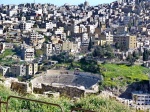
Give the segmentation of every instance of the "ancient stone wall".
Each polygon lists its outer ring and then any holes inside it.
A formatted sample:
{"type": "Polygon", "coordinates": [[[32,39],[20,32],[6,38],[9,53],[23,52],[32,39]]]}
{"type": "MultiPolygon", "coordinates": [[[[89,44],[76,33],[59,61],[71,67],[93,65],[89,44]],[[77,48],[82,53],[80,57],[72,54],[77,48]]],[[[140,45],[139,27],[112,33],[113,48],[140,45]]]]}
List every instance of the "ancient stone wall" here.
{"type": "Polygon", "coordinates": [[[65,86],[57,87],[59,86],[55,87],[50,85],[41,84],[42,88],[34,88],[33,86],[33,92],[36,93],[42,94],[47,91],[59,92],[60,94],[60,96],[64,96],[65,95],[72,98],[73,97],[79,97],[84,96],[85,91],[75,87],[71,86],[65,86]]]}
{"type": "Polygon", "coordinates": [[[27,93],[27,91],[29,87],[28,83],[22,82],[12,82],[11,84],[11,88],[12,90],[23,94],[26,93],[27,93]]]}

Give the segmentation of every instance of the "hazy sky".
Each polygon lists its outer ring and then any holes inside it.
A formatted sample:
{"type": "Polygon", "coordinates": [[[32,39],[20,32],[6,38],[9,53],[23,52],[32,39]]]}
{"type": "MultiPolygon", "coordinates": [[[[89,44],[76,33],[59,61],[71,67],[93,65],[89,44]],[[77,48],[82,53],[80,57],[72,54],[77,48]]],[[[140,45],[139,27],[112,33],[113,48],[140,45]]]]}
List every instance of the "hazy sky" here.
{"type": "MultiPolygon", "coordinates": [[[[35,2],[36,3],[49,3],[57,5],[62,5],[66,3],[78,5],[77,4],[83,3],[85,0],[35,0],[35,2]]],[[[34,0],[0,0],[0,4],[13,4],[28,3],[33,3],[34,1],[34,0]]],[[[116,1],[114,0],[87,0],[90,4],[91,5],[95,5],[103,3],[109,3],[113,1],[116,1]]]]}

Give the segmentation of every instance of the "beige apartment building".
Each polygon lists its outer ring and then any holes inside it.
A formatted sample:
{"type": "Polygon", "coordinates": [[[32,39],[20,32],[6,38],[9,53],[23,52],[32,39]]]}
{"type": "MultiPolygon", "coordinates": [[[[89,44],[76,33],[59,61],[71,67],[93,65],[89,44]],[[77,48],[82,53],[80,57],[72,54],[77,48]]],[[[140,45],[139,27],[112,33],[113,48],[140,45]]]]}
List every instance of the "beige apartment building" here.
{"type": "Polygon", "coordinates": [[[118,36],[114,36],[114,43],[118,43],[117,42],[119,43],[127,49],[135,49],[137,47],[137,43],[136,36],[126,35],[116,35],[118,36]]]}
{"type": "Polygon", "coordinates": [[[63,41],[62,47],[62,51],[66,51],[69,52],[67,51],[72,52],[77,52],[78,47],[76,43],[75,45],[74,43],[69,41],[65,41],[64,43],[63,41]]]}
{"type": "Polygon", "coordinates": [[[36,63],[30,63],[26,65],[26,75],[33,75],[37,73],[38,71],[38,64],[36,63]]]}

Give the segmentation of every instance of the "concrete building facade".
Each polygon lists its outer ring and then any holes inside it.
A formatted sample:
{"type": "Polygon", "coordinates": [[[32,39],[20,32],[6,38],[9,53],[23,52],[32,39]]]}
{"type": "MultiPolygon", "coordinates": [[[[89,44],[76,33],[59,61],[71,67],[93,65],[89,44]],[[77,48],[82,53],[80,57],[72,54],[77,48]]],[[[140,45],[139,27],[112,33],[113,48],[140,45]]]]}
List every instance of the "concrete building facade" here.
{"type": "Polygon", "coordinates": [[[114,40],[113,38],[114,42],[114,43],[118,43],[122,46],[123,46],[127,49],[135,49],[137,45],[136,42],[137,44],[136,36],[124,35],[117,35],[119,36],[114,36],[114,40]]]}

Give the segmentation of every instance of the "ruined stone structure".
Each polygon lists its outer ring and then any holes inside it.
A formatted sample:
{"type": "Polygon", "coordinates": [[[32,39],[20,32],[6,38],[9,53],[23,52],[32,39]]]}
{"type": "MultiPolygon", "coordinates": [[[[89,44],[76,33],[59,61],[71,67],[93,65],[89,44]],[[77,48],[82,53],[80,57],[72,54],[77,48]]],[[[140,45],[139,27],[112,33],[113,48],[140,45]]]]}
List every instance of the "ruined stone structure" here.
{"type": "Polygon", "coordinates": [[[83,90],[79,88],[71,86],[61,86],[63,85],[59,86],[53,86],[45,84],[41,84],[41,88],[38,88],[34,87],[33,90],[34,93],[42,94],[47,91],[52,91],[61,93],[60,94],[60,96],[68,96],[72,98],[75,97],[79,97],[84,96],[85,90],[83,90]]]}
{"type": "Polygon", "coordinates": [[[23,94],[27,93],[29,88],[29,84],[24,82],[12,82],[11,84],[11,88],[12,90],[23,94]]]}
{"type": "Polygon", "coordinates": [[[80,97],[85,95],[86,94],[93,93],[97,93],[98,91],[98,83],[101,78],[94,75],[90,73],[79,72],[61,71],[57,71],[54,70],[50,71],[46,74],[44,74],[34,79],[29,83],[21,82],[17,81],[13,81],[11,84],[11,89],[20,93],[31,93],[44,94],[49,92],[55,94],[55,92],[60,94],[60,96],[64,96],[64,95],[72,98],[75,97],[80,97]]]}

